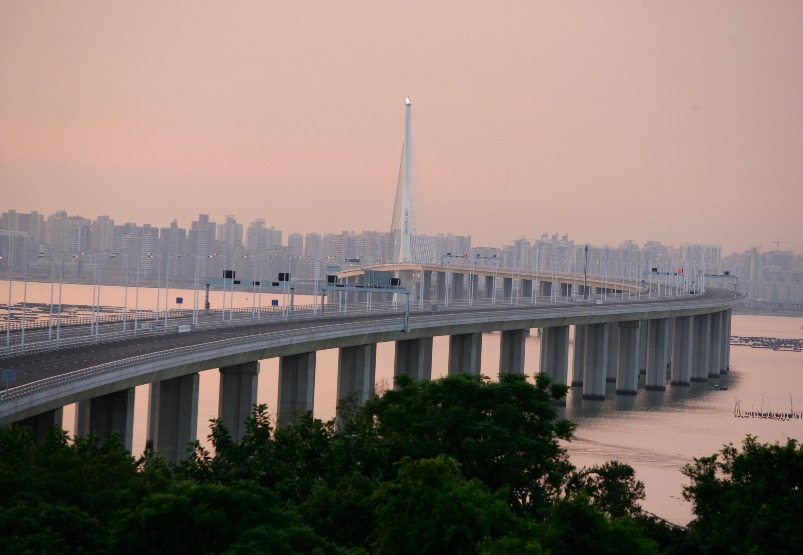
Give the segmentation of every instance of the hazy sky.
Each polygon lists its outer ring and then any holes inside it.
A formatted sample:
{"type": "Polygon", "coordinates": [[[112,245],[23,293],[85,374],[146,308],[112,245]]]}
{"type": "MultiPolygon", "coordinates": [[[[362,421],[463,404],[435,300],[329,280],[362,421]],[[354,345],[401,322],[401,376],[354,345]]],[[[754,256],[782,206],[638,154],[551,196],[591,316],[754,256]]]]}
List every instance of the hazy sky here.
{"type": "MultiPolygon", "coordinates": [[[[363,2],[0,1],[0,210],[39,211],[48,215],[58,209],[89,217],[107,214],[119,222],[189,225],[202,211],[218,221],[232,213],[246,226],[257,217],[287,232],[389,230],[403,141],[405,95],[412,97],[414,154],[426,209],[421,231],[472,234],[474,245],[501,245],[524,235],[532,241],[544,232],[569,233],[576,241],[617,244],[624,240],[721,243],[725,254],[760,243],[803,240],[803,1],[669,1],[363,2]]],[[[802,251],[803,243],[780,245],[802,251]]]]}

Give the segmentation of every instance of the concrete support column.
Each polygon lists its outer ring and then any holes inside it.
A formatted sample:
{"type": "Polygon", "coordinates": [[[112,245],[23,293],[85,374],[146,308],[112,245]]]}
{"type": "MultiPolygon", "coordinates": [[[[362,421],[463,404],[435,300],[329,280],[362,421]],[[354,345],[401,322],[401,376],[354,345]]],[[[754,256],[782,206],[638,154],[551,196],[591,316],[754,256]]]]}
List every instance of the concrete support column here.
{"type": "Polygon", "coordinates": [[[569,326],[542,327],[541,332],[540,372],[548,374],[555,383],[568,384],[568,362],[569,340],[569,326]]]}
{"type": "Polygon", "coordinates": [[[709,378],[718,378],[722,370],[722,359],[721,355],[723,350],[724,328],[724,323],[723,312],[716,312],[711,314],[711,352],[709,364],[709,378]]]}
{"type": "Polygon", "coordinates": [[[476,300],[478,299],[479,291],[479,277],[475,274],[470,276],[470,290],[471,299],[476,300]]]}
{"type": "Polygon", "coordinates": [[[75,415],[75,435],[80,436],[86,436],[93,432],[103,439],[114,433],[118,433],[126,449],[131,453],[133,438],[134,410],[134,387],[124,390],[104,395],[77,403],[75,415]]]}
{"type": "Polygon", "coordinates": [[[153,383],[150,387],[149,435],[147,445],[150,449],[162,453],[171,463],[188,459],[187,445],[197,439],[198,395],[199,377],[197,373],[186,375],[153,383]]]}
{"type": "Polygon", "coordinates": [[[406,374],[419,381],[431,379],[433,341],[433,337],[423,337],[425,338],[395,341],[395,353],[394,376],[402,374],[406,374]]]}
{"type": "Polygon", "coordinates": [[[426,301],[432,298],[432,270],[424,270],[422,276],[422,299],[426,301]]]}
{"type": "Polygon", "coordinates": [[[616,387],[616,394],[636,395],[638,390],[639,369],[640,337],[641,321],[626,321],[614,326],[618,328],[618,369],[616,387]]]}
{"type": "Polygon", "coordinates": [[[693,329],[692,362],[692,367],[691,382],[706,382],[708,378],[708,374],[710,351],[710,314],[694,316],[693,329]]]}
{"type": "Polygon", "coordinates": [[[722,342],[721,340],[722,349],[720,357],[721,368],[720,372],[725,373],[729,372],[730,350],[731,326],[732,314],[732,308],[722,312],[723,316],[724,333],[722,342]]]}
{"type": "Polygon", "coordinates": [[[460,300],[464,298],[464,280],[465,274],[456,272],[452,272],[452,280],[451,295],[450,299],[455,300],[460,300]]]}
{"type": "Polygon", "coordinates": [[[619,326],[615,324],[611,324],[609,327],[608,336],[608,346],[607,350],[608,358],[607,363],[606,380],[607,382],[616,383],[619,364],[618,360],[619,354],[618,342],[619,344],[619,326]]]}
{"type": "Polygon", "coordinates": [[[376,364],[376,343],[349,347],[343,347],[339,351],[337,399],[342,401],[355,393],[358,401],[361,405],[374,393],[376,364]]]}
{"type": "Polygon", "coordinates": [[[259,370],[259,361],[254,361],[238,365],[220,368],[219,403],[219,416],[223,424],[229,432],[232,439],[239,442],[245,434],[245,422],[252,414],[257,402],[257,385],[259,370]]]}
{"type": "Polygon", "coordinates": [[[503,277],[503,299],[510,300],[512,296],[513,286],[513,277],[503,277]]]}
{"type": "Polygon", "coordinates": [[[521,279],[521,288],[522,290],[521,294],[523,298],[528,299],[532,299],[533,291],[533,281],[530,279],[521,279]]]}
{"type": "Polygon", "coordinates": [[[495,285],[494,280],[494,276],[485,276],[485,299],[492,299],[495,285]]]}
{"type": "Polygon", "coordinates": [[[586,332],[586,340],[585,359],[583,379],[583,399],[598,400],[604,400],[608,357],[608,340],[610,324],[605,322],[598,324],[588,324],[586,332]]]}
{"type": "Polygon", "coordinates": [[[16,428],[29,428],[35,440],[40,443],[45,442],[49,436],[51,428],[55,427],[61,430],[63,426],[63,412],[62,407],[35,415],[13,423],[12,426],[16,428]]]}
{"type": "Polygon", "coordinates": [[[502,331],[500,345],[500,350],[499,373],[516,373],[520,374],[524,373],[525,343],[528,330],[524,329],[518,330],[506,330],[502,331]]]}
{"type": "Polygon", "coordinates": [[[638,364],[640,373],[646,373],[647,363],[647,358],[649,349],[648,336],[649,329],[648,320],[641,321],[639,336],[639,360],[638,364]]]}
{"type": "Polygon", "coordinates": [[[672,369],[671,386],[689,386],[691,382],[693,345],[693,326],[694,322],[692,316],[674,317],[674,332],[672,362],[672,369]]]}
{"type": "Polygon", "coordinates": [[[460,374],[460,373],[480,375],[481,363],[482,333],[470,333],[450,336],[449,347],[449,358],[448,375],[460,374]]]}
{"type": "Polygon", "coordinates": [[[648,321],[649,330],[648,333],[648,358],[646,380],[646,390],[665,390],[666,386],[666,377],[669,348],[669,318],[662,318],[660,319],[653,319],[648,321]]]}
{"type": "Polygon", "coordinates": [[[277,419],[279,425],[291,422],[300,414],[313,411],[314,405],[315,373],[316,369],[316,352],[280,357],[278,398],[277,403],[277,419]]]}
{"type": "Polygon", "coordinates": [[[575,325],[574,355],[573,360],[572,379],[571,386],[582,386],[584,377],[586,341],[587,329],[588,325],[575,325]]]}
{"type": "Polygon", "coordinates": [[[440,301],[444,301],[446,298],[446,272],[438,272],[436,276],[436,293],[435,300],[440,301]]]}

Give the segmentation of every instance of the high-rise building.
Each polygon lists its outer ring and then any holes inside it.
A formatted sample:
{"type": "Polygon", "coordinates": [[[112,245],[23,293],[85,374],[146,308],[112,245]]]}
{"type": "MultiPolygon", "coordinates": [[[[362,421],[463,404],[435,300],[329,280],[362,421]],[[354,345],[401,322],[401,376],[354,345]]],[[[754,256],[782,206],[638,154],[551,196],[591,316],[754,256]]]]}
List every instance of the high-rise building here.
{"type": "Polygon", "coordinates": [[[288,245],[293,253],[294,256],[302,256],[304,252],[304,238],[301,234],[297,233],[292,233],[288,235],[288,245]]]}
{"type": "Polygon", "coordinates": [[[108,216],[104,215],[96,218],[91,225],[91,250],[94,252],[111,252],[113,247],[114,231],[114,220],[108,216]]]}
{"type": "Polygon", "coordinates": [[[225,223],[219,224],[217,227],[217,240],[233,248],[243,247],[243,225],[236,222],[234,215],[227,215],[225,223]]]}
{"type": "Polygon", "coordinates": [[[315,258],[323,258],[323,241],[321,235],[317,233],[309,233],[305,235],[304,256],[315,258]]]}

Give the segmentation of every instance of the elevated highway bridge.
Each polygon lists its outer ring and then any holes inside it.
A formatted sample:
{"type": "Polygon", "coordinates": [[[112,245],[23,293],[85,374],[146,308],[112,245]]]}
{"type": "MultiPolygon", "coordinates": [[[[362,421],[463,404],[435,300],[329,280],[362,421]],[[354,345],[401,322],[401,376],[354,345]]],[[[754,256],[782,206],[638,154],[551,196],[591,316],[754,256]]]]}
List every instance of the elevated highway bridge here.
{"type": "MultiPolygon", "coordinates": [[[[335,287],[329,290],[329,304],[232,311],[212,311],[201,315],[175,311],[163,320],[161,314],[141,321],[147,329],[120,328],[120,322],[110,321],[94,328],[95,334],[78,334],[91,324],[75,325],[74,335],[47,339],[44,330],[28,330],[29,343],[19,344],[19,330],[14,330],[12,343],[0,350],[0,367],[16,372],[16,381],[0,394],[0,425],[26,425],[42,433],[49,425],[60,425],[61,407],[77,402],[76,434],[120,432],[130,449],[133,424],[133,388],[150,383],[148,443],[175,461],[185,456],[184,446],[196,438],[198,371],[220,368],[220,416],[234,438],[242,437],[243,423],[256,402],[256,384],[260,359],[280,358],[278,412],[279,423],[313,407],[316,351],[339,348],[338,399],[355,394],[364,400],[373,393],[377,343],[395,342],[395,374],[406,373],[418,379],[431,378],[433,336],[449,336],[449,374],[491,372],[479,366],[483,332],[502,332],[498,372],[524,372],[524,339],[533,327],[542,333],[539,370],[582,391],[584,399],[604,399],[606,381],[616,381],[616,394],[636,395],[640,372],[646,372],[645,386],[649,389],[685,386],[719,376],[728,369],[731,307],[742,300],[737,292],[714,289],[690,296],[676,289],[674,296],[661,297],[637,284],[611,284],[578,276],[549,276],[549,284],[557,284],[545,303],[543,294],[515,295],[514,290],[525,291],[527,279],[542,289],[546,276],[523,276],[495,268],[460,268],[468,272],[455,272],[455,266],[410,264],[392,267],[403,283],[415,292],[410,307],[396,298],[401,290],[378,293],[387,300],[335,299],[335,287]],[[569,374],[569,327],[574,326],[574,356],[569,374]],[[427,288],[427,271],[436,276],[427,288]],[[515,281],[506,289],[504,279],[515,281]]],[[[360,286],[360,272],[349,270],[338,275],[338,282],[360,286]]]]}

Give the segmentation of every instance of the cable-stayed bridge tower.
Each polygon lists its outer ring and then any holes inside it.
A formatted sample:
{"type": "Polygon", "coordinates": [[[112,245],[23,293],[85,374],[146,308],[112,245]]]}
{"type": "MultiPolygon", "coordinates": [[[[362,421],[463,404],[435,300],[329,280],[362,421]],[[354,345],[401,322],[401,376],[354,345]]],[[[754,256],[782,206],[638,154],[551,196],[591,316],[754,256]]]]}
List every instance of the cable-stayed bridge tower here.
{"type": "Polygon", "coordinates": [[[408,262],[412,260],[411,246],[412,242],[413,226],[411,182],[412,178],[412,155],[411,132],[411,104],[410,97],[405,97],[405,129],[403,150],[395,201],[393,219],[391,230],[397,234],[398,242],[398,248],[397,253],[399,262],[408,262]]]}

